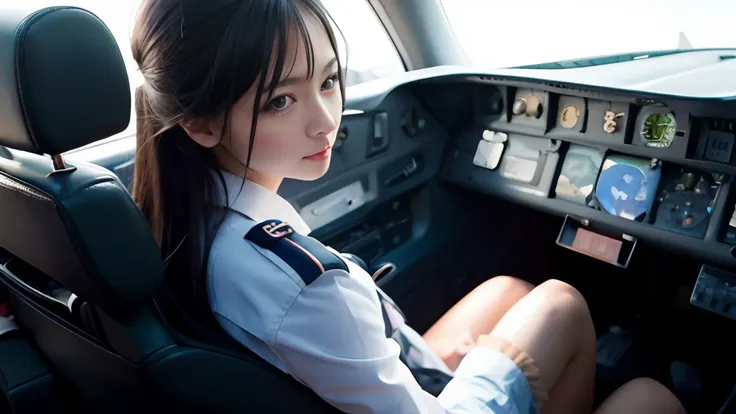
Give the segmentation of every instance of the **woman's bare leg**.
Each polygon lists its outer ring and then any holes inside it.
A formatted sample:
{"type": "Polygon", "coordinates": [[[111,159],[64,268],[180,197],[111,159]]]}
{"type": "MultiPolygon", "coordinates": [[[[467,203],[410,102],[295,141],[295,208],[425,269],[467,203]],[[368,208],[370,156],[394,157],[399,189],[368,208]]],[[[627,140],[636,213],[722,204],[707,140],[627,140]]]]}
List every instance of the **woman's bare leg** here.
{"type": "MultiPolygon", "coordinates": [[[[458,340],[469,331],[474,339],[491,331],[492,336],[507,340],[516,347],[530,354],[541,374],[541,383],[549,393],[549,400],[544,404],[543,413],[589,413],[592,407],[595,375],[595,332],[585,300],[574,288],[562,282],[550,280],[536,288],[524,281],[506,276],[500,276],[491,279],[469,293],[425,333],[424,337],[433,349],[444,357],[451,368],[455,369],[464,355],[457,352],[458,340]]],[[[601,405],[596,414],[626,413],[681,414],[685,412],[678,400],[662,385],[650,379],[637,379],[622,386],[601,405]]]]}
{"type": "Polygon", "coordinates": [[[491,279],[478,287],[460,301],[423,335],[429,346],[442,357],[451,369],[455,369],[467,350],[462,348],[461,340],[470,332],[474,341],[479,335],[490,333],[494,336],[506,340],[516,347],[528,353],[534,360],[542,375],[541,384],[550,396],[544,407],[544,413],[589,413],[592,407],[595,372],[595,333],[586,303],[580,293],[567,284],[554,280],[547,281],[536,288],[526,282],[508,276],[500,276],[491,279]]]}
{"type": "Polygon", "coordinates": [[[638,378],[627,383],[618,389],[606,399],[596,411],[595,414],[617,414],[621,413],[630,414],[685,414],[686,412],[684,408],[679,401],[665,386],[654,380],[647,378],[638,378]]]}
{"type": "Polygon", "coordinates": [[[451,370],[455,370],[464,355],[462,339],[469,339],[474,342],[479,335],[490,333],[505,313],[534,288],[532,285],[522,280],[506,276],[498,276],[488,280],[473,290],[441,317],[423,336],[429,345],[445,362],[451,370]]]}
{"type": "Polygon", "coordinates": [[[594,394],[596,342],[595,331],[586,302],[580,293],[568,284],[555,280],[550,280],[541,284],[518,302],[504,315],[492,331],[491,336],[502,339],[530,355],[540,373],[539,386],[549,393],[549,398],[542,407],[543,413],[561,413],[570,414],[591,412],[594,394]]]}

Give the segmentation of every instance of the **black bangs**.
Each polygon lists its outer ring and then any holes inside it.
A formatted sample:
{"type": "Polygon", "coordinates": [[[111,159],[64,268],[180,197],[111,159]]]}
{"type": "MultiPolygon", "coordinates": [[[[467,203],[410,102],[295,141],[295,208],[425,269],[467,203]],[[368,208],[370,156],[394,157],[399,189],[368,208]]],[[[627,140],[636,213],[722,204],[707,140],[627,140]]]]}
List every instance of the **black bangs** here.
{"type": "Polygon", "coordinates": [[[251,147],[264,93],[266,94],[266,100],[270,99],[282,78],[289,76],[295,65],[300,53],[305,53],[307,72],[307,79],[311,79],[314,72],[314,53],[311,38],[300,10],[295,1],[291,0],[279,0],[271,2],[271,21],[264,25],[269,28],[269,33],[265,35],[264,44],[265,65],[260,65],[260,69],[254,102],[253,113],[253,126],[251,136],[251,147]],[[304,49],[289,47],[289,41],[299,41],[304,45],[304,49]],[[295,50],[291,60],[287,63],[289,49],[295,50]],[[269,49],[268,45],[273,45],[269,49]]]}
{"type": "Polygon", "coordinates": [[[338,57],[339,72],[342,72],[336,38],[332,29],[332,19],[318,0],[291,0],[289,1],[276,1],[272,3],[277,10],[274,26],[269,26],[274,29],[270,36],[274,46],[269,63],[271,71],[263,71],[259,74],[261,79],[270,79],[268,87],[263,88],[268,91],[268,99],[272,96],[280,80],[289,76],[300,53],[304,53],[307,67],[306,79],[311,80],[314,74],[314,49],[311,37],[304,19],[304,14],[308,13],[317,19],[326,32],[336,57],[338,57]],[[287,64],[286,60],[289,48],[287,44],[288,40],[300,40],[305,50],[297,50],[292,57],[292,61],[287,64]]]}
{"type": "Polygon", "coordinates": [[[291,35],[299,35],[301,42],[304,46],[307,69],[306,79],[311,81],[314,71],[314,52],[310,34],[307,29],[305,21],[299,9],[294,2],[281,3],[284,9],[280,11],[285,18],[279,20],[280,25],[276,33],[278,41],[272,57],[273,69],[272,73],[262,73],[261,79],[268,79],[270,76],[270,83],[268,87],[268,98],[271,98],[273,93],[281,79],[289,76],[301,51],[297,49],[287,70],[285,66],[286,64],[287,52],[289,49],[287,42],[291,39],[300,40],[291,35]]]}
{"type": "Polygon", "coordinates": [[[287,63],[288,42],[296,39],[298,34],[306,49],[298,52],[306,53],[308,76],[312,77],[314,70],[314,55],[312,43],[303,14],[308,13],[316,17],[325,29],[337,57],[338,50],[329,15],[319,0],[220,0],[211,2],[219,6],[210,11],[206,1],[196,1],[197,7],[190,7],[191,0],[182,9],[181,34],[180,45],[190,45],[219,31],[221,40],[217,46],[201,42],[197,48],[199,56],[188,56],[190,62],[178,62],[184,67],[189,63],[189,74],[182,74],[183,84],[173,86],[191,93],[191,100],[181,101],[181,106],[187,108],[190,116],[212,115],[212,110],[225,111],[255,84],[260,96],[263,90],[273,91],[281,76],[293,67],[294,61],[287,63]],[[210,20],[220,20],[224,16],[230,15],[229,24],[219,27],[205,23],[210,20]],[[199,73],[204,67],[193,68],[200,62],[207,64],[207,74],[204,80],[192,74],[199,73]]]}
{"type": "Polygon", "coordinates": [[[302,2],[302,3],[309,13],[310,13],[318,19],[325,31],[327,35],[334,53],[337,59],[338,71],[338,75],[341,91],[343,107],[345,103],[345,75],[344,70],[347,65],[347,53],[345,59],[346,61],[344,65],[340,57],[338,44],[333,27],[337,30],[340,34],[347,51],[347,44],[345,44],[344,37],[327,10],[322,5],[318,0],[310,0],[302,2]]]}

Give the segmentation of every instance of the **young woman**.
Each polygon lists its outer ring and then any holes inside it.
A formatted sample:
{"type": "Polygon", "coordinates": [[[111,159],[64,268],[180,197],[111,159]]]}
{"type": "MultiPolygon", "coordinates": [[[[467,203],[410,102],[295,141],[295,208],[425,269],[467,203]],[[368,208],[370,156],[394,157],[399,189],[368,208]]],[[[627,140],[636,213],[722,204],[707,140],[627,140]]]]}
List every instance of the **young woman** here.
{"type": "MultiPolygon", "coordinates": [[[[357,260],[344,256],[308,237],[309,229],[289,203],[276,194],[283,179],[315,180],[324,174],[330,165],[331,150],[344,106],[343,67],[331,21],[318,0],[145,0],[141,8],[132,38],[133,53],[145,81],[135,96],[138,113],[138,148],[133,192],[168,262],[168,287],[198,320],[219,326],[245,346],[307,386],[331,404],[346,412],[419,413],[533,413],[586,413],[592,408],[595,361],[595,333],[584,299],[571,286],[554,280],[534,288],[514,278],[496,277],[476,289],[443,316],[423,337],[412,330],[357,260]]],[[[683,412],[679,403],[661,384],[642,378],[626,384],[604,403],[600,412],[683,412]]]]}

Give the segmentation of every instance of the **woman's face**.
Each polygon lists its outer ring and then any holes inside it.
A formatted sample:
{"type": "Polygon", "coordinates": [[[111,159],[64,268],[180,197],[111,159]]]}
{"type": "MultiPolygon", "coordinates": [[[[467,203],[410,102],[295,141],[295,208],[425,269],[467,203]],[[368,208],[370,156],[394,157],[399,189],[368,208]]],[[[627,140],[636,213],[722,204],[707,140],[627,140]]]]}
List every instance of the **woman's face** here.
{"type": "Polygon", "coordinates": [[[314,53],[313,62],[314,69],[312,79],[307,79],[308,68],[304,44],[301,37],[295,34],[291,37],[285,63],[286,73],[282,75],[279,85],[268,101],[265,93],[261,102],[254,102],[255,85],[233,107],[231,118],[229,140],[226,136],[214,150],[222,168],[231,172],[242,175],[242,166],[247,162],[254,104],[258,106],[259,114],[248,174],[247,178],[255,181],[280,182],[283,177],[301,180],[314,180],[325,174],[330,165],[331,151],[342,116],[342,97],[337,73],[338,67],[336,57],[325,29],[314,16],[305,13],[304,17],[311,39],[314,53]],[[289,70],[293,61],[293,69],[289,70]]]}

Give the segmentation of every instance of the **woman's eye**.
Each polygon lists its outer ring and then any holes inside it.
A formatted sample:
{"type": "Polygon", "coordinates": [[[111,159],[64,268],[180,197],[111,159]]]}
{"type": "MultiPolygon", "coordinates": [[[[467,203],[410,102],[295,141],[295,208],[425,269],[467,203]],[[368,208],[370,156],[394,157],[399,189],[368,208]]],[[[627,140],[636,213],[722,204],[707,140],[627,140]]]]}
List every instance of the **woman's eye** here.
{"type": "Polygon", "coordinates": [[[339,80],[337,74],[333,74],[335,75],[332,75],[326,79],[322,86],[322,90],[331,90],[335,88],[336,84],[339,80]]]}
{"type": "Polygon", "coordinates": [[[267,106],[267,109],[279,112],[286,110],[292,104],[294,100],[289,96],[285,95],[272,99],[267,106]]]}

